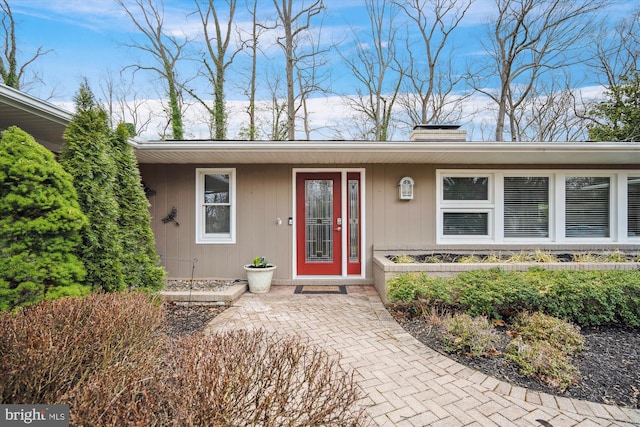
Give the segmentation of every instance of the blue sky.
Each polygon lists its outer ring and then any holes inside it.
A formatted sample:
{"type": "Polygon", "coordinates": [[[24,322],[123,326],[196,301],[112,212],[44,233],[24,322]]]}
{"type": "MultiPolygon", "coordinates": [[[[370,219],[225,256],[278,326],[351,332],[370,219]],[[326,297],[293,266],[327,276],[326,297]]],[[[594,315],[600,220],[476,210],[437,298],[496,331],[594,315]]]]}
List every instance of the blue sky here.
{"type": "MultiPolygon", "coordinates": [[[[45,85],[36,84],[28,88],[30,93],[56,103],[67,103],[72,100],[82,78],[87,77],[94,91],[100,97],[100,89],[109,71],[115,76],[125,67],[137,62],[140,53],[123,45],[139,36],[129,19],[112,0],[9,0],[16,21],[18,40],[22,60],[27,59],[39,47],[50,51],[28,68],[41,77],[45,85]]],[[[368,19],[362,0],[325,0],[327,14],[322,26],[322,40],[341,42],[345,47],[353,40],[353,31],[364,31],[369,28],[368,19]]],[[[482,26],[495,9],[494,0],[476,0],[452,40],[460,66],[483,52],[479,41],[483,33],[482,26]]],[[[191,0],[165,0],[165,28],[181,36],[196,37],[201,29],[196,17],[187,15],[194,8],[191,0]]],[[[340,56],[335,50],[328,56],[333,91],[332,96],[347,95],[358,85],[345,69],[340,56]]],[[[263,73],[284,74],[279,53],[273,44],[273,35],[267,35],[261,44],[267,56],[259,61],[263,73]]],[[[153,74],[137,74],[134,85],[147,97],[158,97],[159,84],[153,74]]],[[[242,88],[245,82],[238,71],[230,73],[227,89],[228,102],[245,100],[242,88]]],[[[636,1],[611,2],[606,12],[614,21],[638,6],[636,1]]],[[[262,18],[274,17],[272,0],[261,0],[259,12],[262,18]]],[[[195,73],[195,62],[184,62],[181,66],[180,77],[187,77],[195,73]]],[[[248,28],[248,13],[240,6],[236,17],[241,26],[248,28]]],[[[238,68],[242,63],[243,59],[237,59],[238,68]]],[[[585,85],[595,83],[585,80],[585,85]]]]}
{"type": "MultiPolygon", "coordinates": [[[[39,73],[47,84],[46,93],[54,90],[56,100],[70,100],[77,88],[80,80],[86,76],[92,85],[97,84],[108,69],[118,73],[122,68],[135,62],[140,54],[122,45],[138,36],[131,22],[112,0],[9,0],[17,25],[18,40],[24,59],[40,46],[52,51],[39,59],[30,69],[39,73]]],[[[362,0],[326,0],[327,16],[323,21],[322,39],[346,42],[352,35],[352,31],[368,30],[368,19],[362,0]]],[[[184,34],[193,38],[200,29],[196,18],[186,16],[193,9],[191,0],[165,0],[165,27],[177,34],[184,34]]],[[[473,35],[479,30],[478,25],[484,23],[491,10],[492,0],[478,0],[467,15],[458,35],[456,43],[462,54],[478,49],[477,43],[468,43],[478,39],[473,35]]],[[[272,0],[262,0],[259,13],[263,17],[274,17],[272,0]]],[[[269,44],[274,45],[268,35],[263,44],[269,58],[262,61],[263,66],[269,62],[276,63],[277,52],[270,52],[269,44]]],[[[333,80],[339,88],[354,87],[346,75],[340,72],[340,77],[333,80]]],[[[247,23],[248,14],[238,6],[238,21],[247,23]]],[[[331,57],[335,69],[340,67],[340,58],[335,53],[331,57]]]]}

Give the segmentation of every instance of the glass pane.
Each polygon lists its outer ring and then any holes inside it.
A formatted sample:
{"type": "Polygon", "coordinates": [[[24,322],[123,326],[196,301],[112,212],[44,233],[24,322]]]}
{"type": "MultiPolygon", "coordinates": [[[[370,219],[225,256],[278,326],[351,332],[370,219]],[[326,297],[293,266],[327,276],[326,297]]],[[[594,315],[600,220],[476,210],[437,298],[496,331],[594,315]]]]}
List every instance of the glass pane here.
{"type": "Polygon", "coordinates": [[[444,212],[444,235],[479,235],[484,236],[488,235],[488,213],[476,213],[444,212]]]}
{"type": "Polygon", "coordinates": [[[331,262],[333,259],[333,180],[305,180],[305,240],[306,244],[305,253],[307,262],[331,262]]]}
{"type": "Polygon", "coordinates": [[[443,200],[488,200],[488,177],[443,177],[443,200]]]}
{"type": "Polygon", "coordinates": [[[627,227],[628,227],[627,235],[630,237],[636,237],[640,236],[640,178],[637,177],[633,178],[628,178],[628,211],[627,215],[628,221],[627,227]]]}
{"type": "Polygon", "coordinates": [[[229,174],[205,174],[204,193],[204,203],[229,203],[230,199],[229,174]]]}
{"type": "Polygon", "coordinates": [[[567,177],[565,185],[565,233],[566,237],[609,237],[609,215],[610,181],[608,177],[567,177]]]}
{"type": "Polygon", "coordinates": [[[359,180],[349,180],[348,183],[349,205],[349,262],[359,262],[359,180]]]}
{"type": "Polygon", "coordinates": [[[209,234],[212,233],[230,233],[230,206],[217,206],[205,206],[205,233],[209,234]]]}
{"type": "Polygon", "coordinates": [[[549,237],[549,177],[504,177],[504,237],[549,237]]]}

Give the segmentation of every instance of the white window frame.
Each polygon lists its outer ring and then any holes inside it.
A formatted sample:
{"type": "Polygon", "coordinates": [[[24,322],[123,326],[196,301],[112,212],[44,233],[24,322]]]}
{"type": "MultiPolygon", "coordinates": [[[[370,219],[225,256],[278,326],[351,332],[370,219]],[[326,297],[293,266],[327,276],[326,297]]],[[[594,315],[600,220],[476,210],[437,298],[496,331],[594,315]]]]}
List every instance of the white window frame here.
{"type": "Polygon", "coordinates": [[[459,243],[471,242],[475,243],[484,242],[493,242],[495,238],[495,217],[494,176],[491,172],[485,171],[474,171],[462,170],[460,171],[438,171],[437,174],[437,221],[436,219],[438,240],[459,243]],[[447,176],[462,178],[488,178],[488,189],[487,200],[444,200],[444,191],[442,183],[442,179],[447,176]],[[488,213],[487,218],[488,222],[487,227],[488,235],[444,235],[444,213],[457,213],[488,213]]]}
{"type": "MultiPolygon", "coordinates": [[[[558,203],[559,208],[556,216],[559,222],[557,230],[559,240],[568,243],[607,243],[616,241],[616,237],[620,238],[617,231],[620,221],[619,214],[622,209],[617,209],[617,202],[618,198],[616,189],[619,187],[617,179],[617,174],[609,172],[593,171],[569,171],[556,174],[557,191],[559,200],[558,203]],[[566,207],[565,203],[566,187],[566,178],[574,178],[587,177],[609,178],[609,237],[567,237],[565,233],[566,217],[566,207]],[[557,216],[561,213],[561,217],[557,216]]],[[[626,203],[624,216],[626,219],[626,203]]]]}
{"type": "Polygon", "coordinates": [[[556,176],[552,173],[535,171],[511,171],[507,172],[496,173],[496,229],[496,241],[507,243],[519,243],[524,241],[532,243],[542,243],[555,241],[556,233],[556,215],[553,214],[556,212],[556,200],[555,196],[556,192],[555,184],[556,180],[556,176]],[[548,202],[549,224],[549,237],[541,237],[537,238],[531,237],[526,238],[508,237],[504,236],[504,177],[543,177],[549,179],[549,198],[548,202]]]}
{"type": "Polygon", "coordinates": [[[437,244],[475,244],[480,243],[503,244],[554,244],[601,243],[640,243],[640,236],[627,236],[627,218],[628,212],[627,201],[628,187],[627,178],[640,178],[640,174],[634,171],[592,170],[497,170],[444,169],[436,171],[436,210],[437,244]],[[549,237],[533,238],[504,238],[504,177],[549,177],[549,237]],[[565,237],[565,181],[567,177],[608,177],[610,182],[609,207],[609,237],[565,237]],[[461,177],[489,177],[489,201],[452,201],[443,199],[443,178],[448,176],[461,177]],[[443,234],[443,212],[489,212],[489,236],[452,236],[443,234]]]}
{"type": "Polygon", "coordinates": [[[236,168],[196,168],[196,179],[195,212],[196,228],[195,232],[196,238],[196,244],[236,244],[236,168]],[[211,174],[229,174],[229,184],[230,198],[229,202],[230,208],[230,231],[227,233],[205,233],[204,220],[204,196],[205,176],[211,174]]]}
{"type": "Polygon", "coordinates": [[[618,178],[620,183],[619,187],[618,196],[620,201],[620,205],[624,207],[624,216],[619,221],[620,225],[618,229],[619,235],[621,238],[625,238],[634,243],[640,242],[640,235],[634,236],[628,236],[628,195],[629,191],[628,184],[628,179],[636,179],[640,180],[640,174],[636,173],[625,173],[623,174],[619,174],[618,178]]]}

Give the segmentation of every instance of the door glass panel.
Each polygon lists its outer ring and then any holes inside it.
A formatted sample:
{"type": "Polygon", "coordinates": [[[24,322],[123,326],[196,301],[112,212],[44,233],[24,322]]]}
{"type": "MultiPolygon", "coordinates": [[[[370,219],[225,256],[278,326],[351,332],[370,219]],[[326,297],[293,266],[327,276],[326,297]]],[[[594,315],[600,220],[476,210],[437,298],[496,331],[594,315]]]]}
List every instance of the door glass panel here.
{"type": "Polygon", "coordinates": [[[333,258],[333,180],[305,180],[305,256],[307,262],[332,262],[333,258]]]}
{"type": "Polygon", "coordinates": [[[359,233],[359,180],[348,180],[348,189],[349,221],[349,262],[359,262],[359,242],[360,238],[359,233]]]}

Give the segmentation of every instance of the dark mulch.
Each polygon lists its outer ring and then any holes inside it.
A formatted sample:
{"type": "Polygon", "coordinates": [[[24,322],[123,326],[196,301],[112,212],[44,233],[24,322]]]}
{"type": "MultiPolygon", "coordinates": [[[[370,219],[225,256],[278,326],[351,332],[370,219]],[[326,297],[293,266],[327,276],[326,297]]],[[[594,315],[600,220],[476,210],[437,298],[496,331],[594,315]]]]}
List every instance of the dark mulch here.
{"type": "MultiPolygon", "coordinates": [[[[514,364],[501,356],[469,357],[462,355],[448,353],[441,343],[438,327],[434,327],[423,317],[414,316],[412,312],[401,306],[389,306],[389,310],[392,315],[403,327],[409,333],[424,344],[464,365],[511,384],[546,393],[596,402],[640,409],[640,328],[602,327],[582,328],[581,332],[585,339],[585,349],[572,362],[579,370],[581,374],[580,382],[570,387],[565,392],[560,392],[533,379],[522,376],[514,364]]],[[[509,340],[505,332],[503,342],[504,347],[509,340]]]]}
{"type": "Polygon", "coordinates": [[[175,338],[194,333],[203,331],[208,323],[219,314],[225,310],[228,306],[220,305],[207,305],[187,304],[165,303],[165,316],[163,324],[163,329],[170,337],[175,338]]]}
{"type": "MultiPolygon", "coordinates": [[[[513,253],[506,251],[499,253],[478,253],[474,252],[462,253],[441,253],[437,252],[426,254],[404,255],[411,257],[415,263],[456,263],[470,256],[477,258],[479,262],[486,262],[489,257],[495,258],[497,255],[503,262],[507,262],[513,256],[519,256],[523,254],[522,252],[513,253]]],[[[548,253],[555,257],[555,262],[575,262],[576,255],[583,255],[585,254],[563,253],[548,253]]],[[[637,262],[639,254],[635,253],[623,253],[617,252],[615,258],[617,261],[632,262],[637,262]]],[[[606,262],[608,253],[604,252],[602,253],[592,253],[594,259],[599,258],[601,262],[606,262]]],[[[385,258],[395,262],[397,257],[396,255],[389,255],[385,258]]],[[[532,253],[527,254],[532,256],[532,253]]]]}

